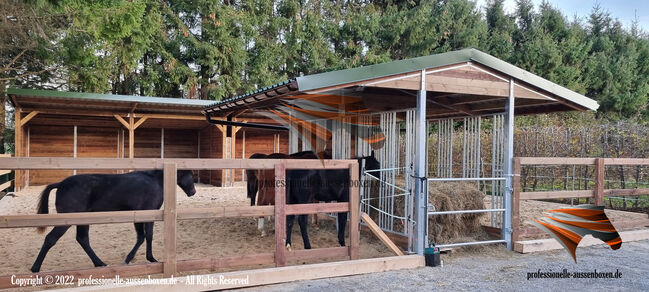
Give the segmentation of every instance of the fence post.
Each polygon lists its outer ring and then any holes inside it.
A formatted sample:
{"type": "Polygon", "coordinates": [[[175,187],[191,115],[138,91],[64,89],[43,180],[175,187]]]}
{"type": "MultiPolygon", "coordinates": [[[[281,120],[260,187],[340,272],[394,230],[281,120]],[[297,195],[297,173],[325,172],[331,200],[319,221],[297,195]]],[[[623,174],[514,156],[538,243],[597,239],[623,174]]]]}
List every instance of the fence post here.
{"type": "Polygon", "coordinates": [[[350,259],[353,260],[359,259],[359,239],[360,235],[359,226],[359,213],[360,209],[359,200],[359,166],[356,162],[350,164],[349,170],[350,174],[349,204],[350,224],[350,247],[349,251],[350,259]]]}
{"type": "Polygon", "coordinates": [[[521,168],[521,163],[519,157],[514,157],[513,174],[513,194],[512,217],[512,241],[515,242],[519,239],[520,229],[520,190],[521,168]]]}
{"type": "Polygon", "coordinates": [[[177,260],[176,255],[176,225],[177,221],[176,202],[177,166],[173,163],[164,163],[163,167],[164,205],[163,215],[164,231],[164,251],[165,259],[163,265],[164,278],[168,278],[177,274],[177,269],[176,264],[177,260]]]}
{"type": "Polygon", "coordinates": [[[600,206],[604,206],[604,187],[605,169],[604,158],[597,158],[595,162],[595,188],[594,197],[595,205],[600,206]]]}
{"type": "Polygon", "coordinates": [[[286,217],[285,213],[286,195],[286,169],[285,164],[275,164],[274,172],[275,176],[275,254],[275,266],[280,267],[286,265],[286,217]]]}

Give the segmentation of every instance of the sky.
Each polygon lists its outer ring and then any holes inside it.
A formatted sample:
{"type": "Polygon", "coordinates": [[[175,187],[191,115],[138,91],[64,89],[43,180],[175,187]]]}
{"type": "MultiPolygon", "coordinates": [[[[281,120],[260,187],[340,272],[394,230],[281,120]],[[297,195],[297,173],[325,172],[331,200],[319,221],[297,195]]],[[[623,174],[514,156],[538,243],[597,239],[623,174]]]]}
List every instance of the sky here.
{"type": "MultiPolygon", "coordinates": [[[[573,19],[575,15],[582,18],[585,21],[595,5],[598,3],[602,9],[609,12],[612,19],[618,18],[623,23],[624,27],[628,29],[637,15],[639,27],[645,32],[649,32],[649,1],[643,0],[548,0],[552,5],[562,11],[564,15],[568,17],[569,21],[573,19]]],[[[509,14],[515,10],[516,0],[505,0],[505,9],[509,14]]],[[[476,0],[478,7],[485,7],[487,0],[476,0]]],[[[535,5],[535,9],[537,9],[542,0],[532,0],[535,5]]]]}

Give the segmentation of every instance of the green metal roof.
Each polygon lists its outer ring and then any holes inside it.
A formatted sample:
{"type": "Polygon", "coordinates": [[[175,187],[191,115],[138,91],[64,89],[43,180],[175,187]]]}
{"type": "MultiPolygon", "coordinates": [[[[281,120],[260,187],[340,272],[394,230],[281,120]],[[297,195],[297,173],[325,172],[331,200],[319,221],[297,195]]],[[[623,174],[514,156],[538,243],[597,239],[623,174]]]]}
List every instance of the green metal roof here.
{"type": "Polygon", "coordinates": [[[181,106],[197,107],[201,108],[213,103],[213,101],[207,100],[188,99],[180,98],[168,98],[160,97],[140,96],[118,95],[92,93],[74,92],[70,92],[47,90],[27,89],[9,88],[7,92],[9,95],[39,97],[54,98],[73,99],[85,100],[106,101],[132,103],[144,103],[181,106]]]}
{"type": "MultiPolygon", "coordinates": [[[[596,110],[599,106],[596,101],[522,69],[490,55],[473,48],[461,50],[379,64],[304,76],[296,78],[298,90],[302,92],[320,89],[383,77],[466,62],[475,62],[505,74],[555,95],[563,99],[589,110],[596,110]]],[[[289,80],[257,91],[224,100],[207,106],[206,109],[240,100],[256,94],[262,91],[282,86],[292,80],[289,80]]]]}

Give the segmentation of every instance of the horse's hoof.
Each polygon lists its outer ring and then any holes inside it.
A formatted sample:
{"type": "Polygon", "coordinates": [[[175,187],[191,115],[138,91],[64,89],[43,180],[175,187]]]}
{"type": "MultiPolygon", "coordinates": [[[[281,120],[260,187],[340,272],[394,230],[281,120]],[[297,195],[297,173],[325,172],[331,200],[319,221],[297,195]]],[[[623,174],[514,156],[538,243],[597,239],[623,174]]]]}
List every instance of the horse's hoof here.
{"type": "Polygon", "coordinates": [[[260,235],[261,237],[265,237],[267,235],[265,231],[262,231],[260,235]]]}
{"type": "Polygon", "coordinates": [[[286,247],[287,252],[288,251],[292,251],[292,248],[290,244],[287,244],[286,247]]]}
{"type": "Polygon", "coordinates": [[[314,225],[314,229],[316,230],[320,230],[320,226],[318,225],[314,225]]]}

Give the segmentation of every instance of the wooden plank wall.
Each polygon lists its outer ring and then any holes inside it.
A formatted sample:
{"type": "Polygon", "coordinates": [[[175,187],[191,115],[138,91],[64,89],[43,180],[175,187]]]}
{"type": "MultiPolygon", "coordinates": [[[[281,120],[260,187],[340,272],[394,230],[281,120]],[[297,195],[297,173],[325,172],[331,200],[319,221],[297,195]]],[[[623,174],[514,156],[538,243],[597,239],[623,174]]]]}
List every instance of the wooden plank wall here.
{"type": "MultiPolygon", "coordinates": [[[[86,127],[77,126],[77,157],[86,157],[117,158],[118,151],[117,146],[118,148],[118,128],[86,127]]],[[[76,174],[91,173],[117,173],[117,170],[78,170],[76,174]]]]}
{"type": "MultiPolygon", "coordinates": [[[[128,151],[128,135],[124,135],[124,139],[119,138],[120,149],[118,151],[118,131],[122,128],[100,127],[89,127],[77,126],[77,157],[116,158],[121,151],[128,151]]],[[[58,126],[30,125],[30,157],[73,157],[74,149],[74,126],[58,126]]],[[[198,129],[165,129],[165,158],[198,158],[198,129]]],[[[135,132],[135,158],[161,158],[161,128],[138,128],[135,132]]],[[[57,182],[73,174],[73,170],[29,170],[29,185],[42,185],[57,182]]],[[[116,173],[118,170],[78,170],[77,174],[88,173],[116,173]]]]}
{"type": "MultiPolygon", "coordinates": [[[[164,158],[198,158],[198,130],[194,129],[164,129],[164,158]]],[[[137,134],[138,130],[136,130],[136,138],[137,134]]]]}
{"type": "MultiPolygon", "coordinates": [[[[135,132],[134,152],[135,158],[160,158],[161,154],[161,129],[151,128],[137,128],[135,132]]],[[[128,154],[128,135],[126,135],[125,140],[125,150],[128,154]]]]}
{"type": "MultiPolygon", "coordinates": [[[[223,158],[222,144],[223,144],[221,133],[215,126],[211,125],[200,130],[200,158],[223,158]]],[[[221,170],[200,170],[200,180],[202,183],[211,184],[217,186],[221,186],[221,170]]]]}
{"type": "MultiPolygon", "coordinates": [[[[280,134],[280,153],[288,153],[288,133],[285,131],[278,131],[247,129],[243,128],[236,133],[234,154],[233,158],[247,158],[256,153],[262,153],[269,154],[274,152],[274,147],[273,143],[275,134],[280,134]],[[243,153],[243,139],[245,131],[245,153],[243,153]]],[[[223,143],[222,134],[220,130],[214,126],[208,126],[200,131],[200,158],[223,158],[223,143]]],[[[200,175],[201,182],[218,186],[221,186],[221,170],[205,171],[201,170],[200,175]]],[[[240,181],[242,173],[240,170],[234,170],[234,177],[235,181],[240,181]]]]}
{"type": "MultiPolygon", "coordinates": [[[[73,157],[73,149],[74,129],[70,126],[54,126],[34,125],[29,127],[29,153],[25,153],[25,156],[36,157],[73,157]]],[[[38,185],[47,184],[59,181],[73,174],[73,170],[29,170],[29,185],[38,185]]],[[[26,128],[25,133],[28,133],[26,128]]]]}

